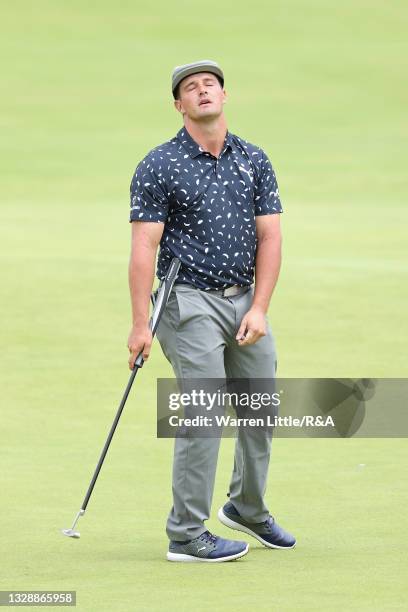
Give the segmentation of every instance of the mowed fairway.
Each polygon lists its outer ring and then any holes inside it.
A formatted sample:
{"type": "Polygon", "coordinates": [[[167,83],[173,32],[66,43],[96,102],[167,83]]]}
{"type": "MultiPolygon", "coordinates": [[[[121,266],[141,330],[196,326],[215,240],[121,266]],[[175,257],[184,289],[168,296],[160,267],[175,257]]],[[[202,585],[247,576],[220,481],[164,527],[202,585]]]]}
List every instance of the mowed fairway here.
{"type": "MultiPolygon", "coordinates": [[[[406,354],[408,284],[406,239],[408,215],[406,206],[407,6],[401,1],[304,2],[300,1],[175,3],[91,2],[42,1],[35,3],[18,1],[2,8],[0,46],[3,63],[1,83],[0,195],[1,303],[0,590],[77,590],[78,610],[89,612],[148,610],[406,610],[406,572],[407,443],[405,439],[275,440],[266,501],[279,522],[298,536],[298,547],[291,551],[270,551],[251,541],[250,553],[237,563],[183,565],[166,563],[165,521],[171,501],[172,442],[155,439],[156,379],[172,374],[156,342],[149,364],[140,372],[85,517],[80,522],[81,539],[75,542],[60,535],[78,511],[128,377],[126,341],[130,322],[127,264],[130,241],[128,187],[136,164],[151,148],[174,135],[181,125],[170,96],[170,73],[175,65],[207,57],[219,61],[226,74],[228,129],[265,148],[275,168],[283,201],[284,261],[281,278],[269,312],[278,347],[280,376],[403,377],[408,373],[406,354]]],[[[225,537],[233,533],[218,523],[215,512],[225,499],[233,458],[233,440],[223,440],[209,529],[225,537]]]]}

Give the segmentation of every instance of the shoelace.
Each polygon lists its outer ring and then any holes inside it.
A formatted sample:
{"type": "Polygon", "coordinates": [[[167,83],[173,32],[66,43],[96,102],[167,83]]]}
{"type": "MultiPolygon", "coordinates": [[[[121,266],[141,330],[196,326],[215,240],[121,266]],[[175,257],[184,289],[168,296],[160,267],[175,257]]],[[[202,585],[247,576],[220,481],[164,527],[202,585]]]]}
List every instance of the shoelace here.
{"type": "Polygon", "coordinates": [[[216,542],[218,538],[219,537],[215,535],[210,533],[209,531],[205,531],[201,536],[205,542],[207,542],[211,544],[216,544],[216,542]]]}
{"type": "Polygon", "coordinates": [[[272,528],[273,523],[275,522],[273,517],[271,516],[269,516],[267,520],[263,523],[263,526],[267,528],[269,530],[273,529],[272,528]]]}

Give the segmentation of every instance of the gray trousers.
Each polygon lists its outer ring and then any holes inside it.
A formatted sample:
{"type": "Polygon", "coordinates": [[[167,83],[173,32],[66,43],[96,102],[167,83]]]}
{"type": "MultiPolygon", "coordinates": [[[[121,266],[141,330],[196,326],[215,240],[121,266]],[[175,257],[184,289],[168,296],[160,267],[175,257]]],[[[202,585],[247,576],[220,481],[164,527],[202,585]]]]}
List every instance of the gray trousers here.
{"type": "MultiPolygon", "coordinates": [[[[241,320],[252,304],[253,288],[244,294],[227,298],[195,289],[185,285],[175,285],[157,330],[158,340],[178,379],[199,378],[275,378],[276,356],[274,341],[268,324],[268,334],[252,345],[240,347],[235,339],[241,320]]],[[[220,438],[214,437],[176,437],[175,442],[173,468],[173,504],[167,522],[167,534],[170,540],[183,541],[193,539],[201,535],[206,529],[204,521],[209,518],[212,500],[220,438]]],[[[230,500],[242,516],[252,522],[261,522],[267,519],[269,513],[264,501],[271,446],[271,434],[247,428],[239,430],[235,447],[234,465],[229,489],[230,500]]]]}

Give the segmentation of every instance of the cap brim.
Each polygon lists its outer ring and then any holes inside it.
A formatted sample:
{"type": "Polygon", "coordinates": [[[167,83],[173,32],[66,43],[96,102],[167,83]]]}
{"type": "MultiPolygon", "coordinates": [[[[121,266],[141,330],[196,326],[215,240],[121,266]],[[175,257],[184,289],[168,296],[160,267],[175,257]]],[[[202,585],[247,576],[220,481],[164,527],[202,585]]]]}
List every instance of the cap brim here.
{"type": "Polygon", "coordinates": [[[191,75],[203,72],[207,72],[213,74],[219,78],[223,87],[224,83],[224,76],[222,71],[217,67],[210,64],[208,65],[203,64],[199,66],[188,67],[181,71],[173,83],[172,91],[174,96],[178,86],[182,80],[191,75]]]}

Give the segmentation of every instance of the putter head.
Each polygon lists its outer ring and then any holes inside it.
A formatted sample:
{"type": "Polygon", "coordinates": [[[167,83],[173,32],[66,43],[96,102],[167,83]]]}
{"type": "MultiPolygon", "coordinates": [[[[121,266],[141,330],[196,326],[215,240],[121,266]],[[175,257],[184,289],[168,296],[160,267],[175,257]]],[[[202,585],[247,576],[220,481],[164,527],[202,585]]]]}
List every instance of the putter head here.
{"type": "Polygon", "coordinates": [[[65,536],[77,539],[81,538],[80,537],[80,533],[77,531],[75,531],[71,528],[67,529],[63,529],[62,532],[65,536]]]}

